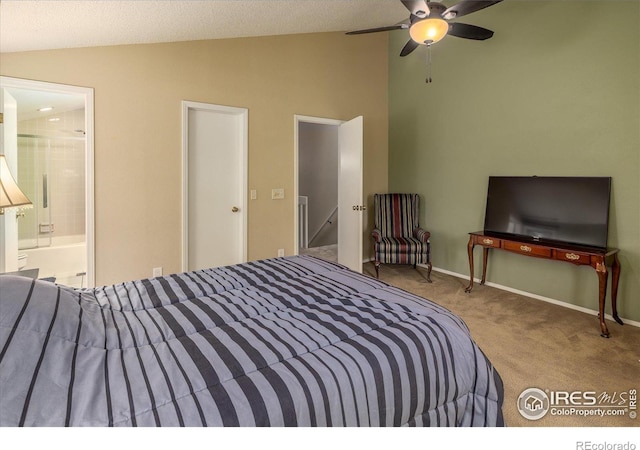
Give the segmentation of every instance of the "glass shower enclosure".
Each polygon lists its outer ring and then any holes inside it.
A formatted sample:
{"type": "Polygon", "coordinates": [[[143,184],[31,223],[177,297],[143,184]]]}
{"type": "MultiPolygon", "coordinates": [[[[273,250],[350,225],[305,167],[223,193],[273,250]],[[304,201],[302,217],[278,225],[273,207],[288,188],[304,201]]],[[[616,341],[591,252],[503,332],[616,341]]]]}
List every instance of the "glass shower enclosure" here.
{"type": "Polygon", "coordinates": [[[67,242],[80,240],[84,233],[84,137],[53,137],[38,135],[18,134],[19,182],[21,188],[34,204],[33,208],[22,211],[19,218],[19,249],[21,250],[53,246],[53,236],[69,236],[67,242]]]}

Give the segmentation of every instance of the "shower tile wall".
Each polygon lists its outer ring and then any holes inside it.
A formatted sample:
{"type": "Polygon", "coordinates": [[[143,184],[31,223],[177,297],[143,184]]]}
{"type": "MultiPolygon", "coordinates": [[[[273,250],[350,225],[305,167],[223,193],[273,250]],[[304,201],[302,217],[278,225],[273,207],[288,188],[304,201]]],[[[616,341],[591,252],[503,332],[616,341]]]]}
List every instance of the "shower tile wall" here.
{"type": "Polygon", "coordinates": [[[38,214],[27,212],[19,228],[19,240],[34,239],[33,233],[38,234],[39,239],[43,237],[39,225],[50,223],[55,227],[52,236],[85,235],[85,170],[84,109],[49,115],[36,119],[22,121],[18,123],[18,135],[43,136],[47,138],[19,137],[18,162],[18,182],[38,210],[38,214]],[[43,207],[42,173],[48,174],[48,208],[43,207]],[[33,167],[40,167],[37,174],[33,167]],[[49,121],[56,117],[58,121],[49,121]]]}

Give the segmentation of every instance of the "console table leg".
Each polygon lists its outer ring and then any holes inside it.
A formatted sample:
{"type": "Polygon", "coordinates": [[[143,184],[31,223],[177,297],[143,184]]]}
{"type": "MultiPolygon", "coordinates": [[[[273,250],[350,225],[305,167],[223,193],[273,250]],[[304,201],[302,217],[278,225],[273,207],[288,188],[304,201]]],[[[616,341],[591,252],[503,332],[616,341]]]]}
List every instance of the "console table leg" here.
{"type": "Polygon", "coordinates": [[[610,334],[607,327],[605,320],[605,302],[607,285],[607,281],[608,273],[604,261],[595,268],[597,272],[599,280],[599,318],[601,330],[601,336],[608,338],[610,334]]]}
{"type": "Polygon", "coordinates": [[[488,258],[489,248],[485,247],[483,247],[483,267],[482,274],[481,285],[484,285],[486,280],[486,273],[488,258]]]}
{"type": "Polygon", "coordinates": [[[471,237],[468,244],[468,254],[470,270],[470,279],[469,284],[465,290],[466,294],[472,291],[474,280],[473,281],[474,276],[474,270],[473,253],[474,245],[473,241],[473,237],[471,237]]]}
{"type": "Polygon", "coordinates": [[[612,313],[613,317],[618,324],[623,325],[623,321],[619,317],[617,311],[617,294],[618,284],[620,276],[620,270],[621,268],[617,253],[614,256],[612,267],[612,287],[611,291],[612,313]]]}

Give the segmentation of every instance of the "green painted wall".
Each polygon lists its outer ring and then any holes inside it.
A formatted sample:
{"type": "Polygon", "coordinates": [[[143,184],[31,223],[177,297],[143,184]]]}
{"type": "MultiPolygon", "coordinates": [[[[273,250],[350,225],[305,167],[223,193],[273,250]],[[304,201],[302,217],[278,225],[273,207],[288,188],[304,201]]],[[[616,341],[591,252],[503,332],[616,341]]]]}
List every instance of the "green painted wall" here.
{"type": "MultiPolygon", "coordinates": [[[[483,42],[449,36],[432,47],[432,83],[426,85],[426,48],[422,46],[406,58],[397,56],[408,37],[406,30],[390,32],[389,147],[389,190],[419,192],[423,199],[421,223],[431,232],[433,266],[465,275],[469,273],[466,248],[469,231],[482,230],[487,183],[489,175],[613,176],[609,246],[620,248],[622,270],[618,298],[618,312],[623,319],[640,320],[640,1],[516,1],[508,0],[459,20],[495,30],[494,38],[483,42]]],[[[598,283],[594,269],[494,251],[488,266],[488,281],[597,311],[598,283]]],[[[480,273],[481,251],[476,249],[476,276],[480,273]]],[[[613,334],[617,325],[608,325],[613,334]]]]}

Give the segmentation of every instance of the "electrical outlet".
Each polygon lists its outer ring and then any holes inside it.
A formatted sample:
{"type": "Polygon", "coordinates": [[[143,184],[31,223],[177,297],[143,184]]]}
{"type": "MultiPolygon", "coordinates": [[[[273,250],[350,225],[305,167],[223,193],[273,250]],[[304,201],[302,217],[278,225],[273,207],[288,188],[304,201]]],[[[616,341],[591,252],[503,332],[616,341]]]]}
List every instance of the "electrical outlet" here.
{"type": "Polygon", "coordinates": [[[256,200],[257,198],[257,190],[254,189],[250,191],[250,196],[251,200],[256,200]]]}
{"type": "Polygon", "coordinates": [[[276,189],[272,189],[272,200],[278,200],[283,199],[285,198],[284,189],[282,188],[278,188],[276,189]]]}
{"type": "Polygon", "coordinates": [[[155,277],[159,277],[163,275],[163,268],[161,267],[155,267],[157,268],[153,268],[152,272],[152,276],[155,277]]]}
{"type": "Polygon", "coordinates": [[[277,253],[278,257],[284,257],[284,249],[278,249],[277,253]]]}

